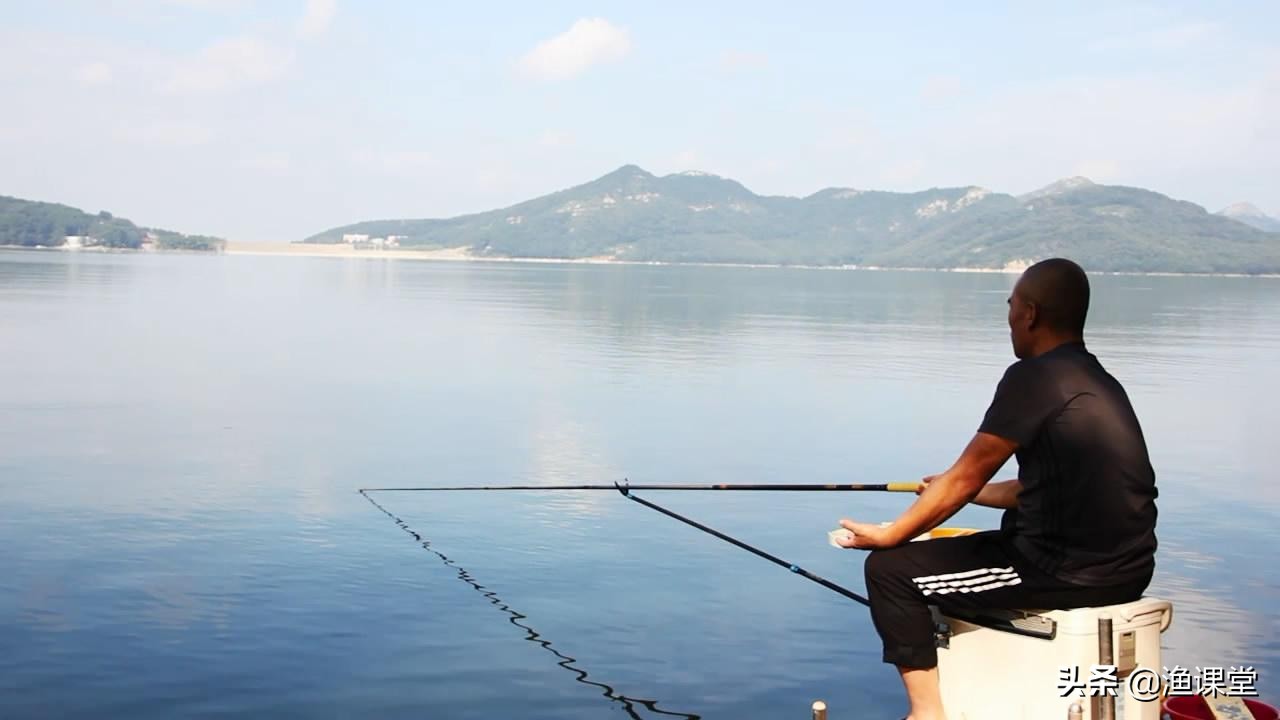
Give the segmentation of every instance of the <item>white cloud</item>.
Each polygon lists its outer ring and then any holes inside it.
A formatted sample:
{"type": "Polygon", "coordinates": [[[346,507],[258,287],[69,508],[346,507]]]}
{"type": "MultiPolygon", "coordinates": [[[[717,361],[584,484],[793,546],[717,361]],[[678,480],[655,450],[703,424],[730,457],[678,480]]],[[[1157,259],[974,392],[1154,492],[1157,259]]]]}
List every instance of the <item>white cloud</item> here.
{"type": "Polygon", "coordinates": [[[959,77],[954,75],[934,75],[926,78],[920,92],[921,98],[926,102],[930,103],[948,100],[960,95],[963,89],[963,83],[959,77]]]}
{"type": "Polygon", "coordinates": [[[207,47],[195,56],[179,62],[163,86],[164,91],[187,94],[217,93],[265,84],[282,76],[292,64],[294,57],[293,49],[281,48],[253,36],[241,35],[219,41],[207,47]]]}
{"type": "Polygon", "coordinates": [[[161,0],[165,4],[175,5],[204,10],[214,10],[223,11],[235,9],[246,4],[247,0],[161,0]]]}
{"type": "Polygon", "coordinates": [[[207,126],[190,122],[155,120],[136,125],[131,125],[123,128],[116,133],[119,140],[136,143],[146,146],[193,147],[207,144],[213,140],[215,133],[207,126]]]}
{"type": "Polygon", "coordinates": [[[436,162],[433,154],[425,151],[405,150],[395,150],[389,151],[361,149],[352,153],[351,160],[358,167],[365,170],[386,174],[394,174],[411,173],[431,167],[436,162]]]}
{"type": "Polygon", "coordinates": [[[324,34],[331,25],[337,10],[337,0],[307,0],[306,9],[303,17],[300,21],[298,27],[298,34],[303,37],[317,37],[324,34]]]}
{"type": "Polygon", "coordinates": [[[719,64],[721,69],[726,71],[762,69],[768,66],[770,61],[768,56],[762,53],[758,53],[738,51],[726,51],[720,55],[719,64]]]}
{"type": "Polygon", "coordinates": [[[1070,173],[1071,176],[1082,176],[1099,183],[1106,184],[1112,183],[1116,178],[1121,176],[1121,167],[1115,160],[1101,159],[1085,159],[1076,164],[1070,173]]]}
{"type": "Polygon", "coordinates": [[[559,130],[548,130],[540,136],[538,143],[541,147],[554,148],[568,147],[574,144],[575,138],[573,134],[567,131],[559,130]]]}
{"type": "Polygon", "coordinates": [[[566,79],[575,76],[596,65],[618,61],[629,53],[632,47],[629,32],[624,28],[618,27],[601,18],[584,18],[575,22],[569,30],[541,43],[521,58],[518,67],[525,75],[544,80],[566,79]]]}
{"type": "Polygon", "coordinates": [[[899,161],[892,162],[879,173],[884,182],[891,188],[902,190],[917,190],[920,184],[926,168],[924,160],[918,157],[912,157],[899,161]]]}
{"type": "MultiPolygon", "coordinates": [[[[832,107],[829,103],[808,107],[797,114],[795,129],[798,137],[804,139],[790,150],[794,153],[803,152],[806,147],[816,148],[824,153],[846,153],[871,149],[884,144],[886,138],[872,109],[840,104],[832,107]]],[[[844,157],[840,162],[849,162],[852,158],[844,157]]]]}
{"type": "Polygon", "coordinates": [[[1275,183],[1266,170],[1280,165],[1280,124],[1267,121],[1280,111],[1280,60],[1277,56],[1270,86],[1260,68],[1210,85],[1157,72],[1044,78],[992,92],[988,86],[965,87],[953,110],[910,125],[894,125],[889,115],[872,116],[854,111],[832,114],[813,107],[801,115],[815,119],[810,128],[795,120],[794,129],[813,142],[773,143],[767,154],[789,159],[777,173],[759,171],[737,177],[757,191],[800,195],[824,185],[900,190],[975,184],[1014,194],[1035,190],[1065,176],[1085,175],[1098,182],[1142,187],[1217,209],[1242,198],[1273,207],[1275,183]]]}
{"type": "MultiPolygon", "coordinates": [[[[499,158],[485,162],[473,168],[470,174],[471,180],[476,188],[498,195],[507,195],[520,179],[519,174],[506,159],[499,158]]],[[[492,204],[499,207],[509,203],[498,201],[492,204]]]]}
{"type": "Polygon", "coordinates": [[[95,61],[79,66],[75,73],[76,80],[82,85],[88,87],[105,85],[110,83],[113,75],[112,68],[103,61],[95,61]]]}
{"type": "Polygon", "coordinates": [[[1136,50],[1151,51],[1171,51],[1184,50],[1227,39],[1227,27],[1220,22],[1202,21],[1191,21],[1138,30],[1118,31],[1101,35],[1089,45],[1089,49],[1096,51],[1136,50]]]}
{"type": "Polygon", "coordinates": [[[674,172],[682,172],[696,169],[703,164],[703,155],[694,149],[685,149],[672,156],[668,162],[668,166],[672,168],[674,172]]]}
{"type": "Polygon", "coordinates": [[[280,150],[271,150],[247,155],[241,159],[241,165],[247,169],[270,173],[282,173],[291,169],[292,161],[289,154],[280,150]]]}
{"type": "Polygon", "coordinates": [[[842,113],[831,118],[825,129],[817,136],[820,140],[819,145],[824,151],[841,152],[866,149],[875,145],[883,140],[883,136],[870,119],[859,114],[842,113]]]}
{"type": "Polygon", "coordinates": [[[945,131],[924,137],[919,143],[929,161],[926,174],[931,182],[973,182],[1015,193],[1033,190],[1063,176],[1083,173],[1098,181],[1138,186],[1217,207],[1227,201],[1223,189],[1257,175],[1259,169],[1276,163],[1276,145],[1269,147],[1262,137],[1271,124],[1264,108],[1264,88],[1255,81],[1205,88],[1174,83],[1161,76],[1135,75],[1121,78],[1079,77],[1037,84],[985,99],[972,113],[950,116],[945,131]],[[985,177],[964,179],[961,175],[980,167],[985,177]]]}

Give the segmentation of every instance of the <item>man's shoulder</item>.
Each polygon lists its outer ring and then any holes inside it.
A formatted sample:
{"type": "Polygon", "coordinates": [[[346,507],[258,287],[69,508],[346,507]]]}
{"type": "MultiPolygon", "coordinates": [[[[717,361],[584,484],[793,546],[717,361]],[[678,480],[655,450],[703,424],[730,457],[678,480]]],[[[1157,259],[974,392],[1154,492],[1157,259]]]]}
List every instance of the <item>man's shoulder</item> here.
{"type": "Polygon", "coordinates": [[[1022,383],[1032,381],[1043,376],[1046,370],[1043,356],[1019,359],[1007,366],[1001,380],[1001,384],[1022,383]]]}
{"type": "Polygon", "coordinates": [[[1033,357],[1023,358],[1012,364],[1006,370],[1006,376],[1046,379],[1066,373],[1076,373],[1083,369],[1090,374],[1108,375],[1106,371],[1096,357],[1080,342],[1064,343],[1049,351],[1033,357]]]}
{"type": "Polygon", "coordinates": [[[1049,381],[1041,362],[1036,358],[1024,358],[1009,365],[1000,381],[990,404],[979,427],[979,432],[993,435],[1012,441],[1020,447],[1026,447],[1033,444],[1044,419],[1051,415],[1056,404],[1052,390],[1053,383],[1049,381]]]}
{"type": "Polygon", "coordinates": [[[1105,367],[1097,356],[1087,349],[1083,342],[1079,341],[1065,344],[1036,358],[1042,371],[1049,376],[1069,376],[1073,384],[1083,381],[1096,389],[1122,389],[1119,382],[1105,367]]]}

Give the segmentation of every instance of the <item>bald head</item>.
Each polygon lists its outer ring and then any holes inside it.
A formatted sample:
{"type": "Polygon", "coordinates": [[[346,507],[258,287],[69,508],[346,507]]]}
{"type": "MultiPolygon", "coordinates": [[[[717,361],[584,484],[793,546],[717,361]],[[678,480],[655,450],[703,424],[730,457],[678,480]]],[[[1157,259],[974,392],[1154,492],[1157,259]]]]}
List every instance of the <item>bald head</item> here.
{"type": "Polygon", "coordinates": [[[1023,301],[1036,305],[1038,317],[1048,329],[1082,337],[1089,305],[1090,291],[1088,279],[1082,268],[1074,262],[1059,257],[1038,262],[1027,269],[1020,278],[1014,291],[1023,301]]]}

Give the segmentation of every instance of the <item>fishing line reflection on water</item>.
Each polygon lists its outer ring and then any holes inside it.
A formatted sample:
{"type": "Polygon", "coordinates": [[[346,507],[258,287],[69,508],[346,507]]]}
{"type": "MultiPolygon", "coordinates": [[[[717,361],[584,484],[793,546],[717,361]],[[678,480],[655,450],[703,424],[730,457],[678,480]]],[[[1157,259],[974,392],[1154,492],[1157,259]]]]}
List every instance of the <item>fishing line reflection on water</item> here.
{"type": "Polygon", "coordinates": [[[525,639],[538,645],[558,658],[557,665],[575,674],[577,682],[600,688],[604,696],[615,702],[619,702],[628,716],[636,720],[644,720],[637,710],[637,706],[659,715],[683,718],[687,720],[701,720],[701,715],[659,709],[657,700],[636,698],[621,694],[609,685],[588,679],[588,673],[580,667],[577,660],[558,651],[549,640],[544,639],[535,629],[521,622],[528,617],[515,610],[499,598],[496,594],[478,582],[467,570],[433,547],[430,541],[425,539],[402,520],[372,498],[367,490],[359,490],[361,494],[375,507],[389,517],[403,530],[420,543],[422,547],[438,557],[446,565],[456,570],[458,578],[479,592],[497,608],[510,616],[509,622],[527,632],[525,639]]]}

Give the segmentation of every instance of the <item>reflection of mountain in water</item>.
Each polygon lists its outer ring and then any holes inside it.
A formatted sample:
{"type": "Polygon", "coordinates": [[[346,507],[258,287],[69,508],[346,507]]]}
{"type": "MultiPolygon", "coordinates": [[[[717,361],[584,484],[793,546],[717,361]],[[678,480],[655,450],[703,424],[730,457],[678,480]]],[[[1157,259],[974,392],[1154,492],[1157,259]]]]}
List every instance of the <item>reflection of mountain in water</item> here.
{"type": "Polygon", "coordinates": [[[0,287],[7,293],[13,293],[34,303],[44,303],[65,299],[69,287],[79,296],[103,298],[106,293],[122,291],[138,278],[141,269],[138,264],[147,262],[149,258],[99,253],[83,255],[58,251],[0,251],[0,287]]]}
{"type": "MultiPolygon", "coordinates": [[[[734,331],[751,322],[784,321],[809,331],[882,328],[934,332],[943,340],[951,333],[1005,331],[1005,297],[1017,276],[998,274],[942,273],[717,268],[618,268],[570,267],[556,273],[540,273],[530,282],[511,282],[509,289],[522,293],[542,309],[574,315],[580,327],[613,329],[620,336],[631,337],[652,331],[691,335],[734,331]]],[[[1183,332],[1214,325],[1217,314],[1232,313],[1235,322],[1253,315],[1264,316],[1277,305],[1276,281],[1268,279],[1098,276],[1093,279],[1094,295],[1091,330],[1103,332],[1141,332],[1156,335],[1171,329],[1183,332]]]]}
{"type": "MultiPolygon", "coordinates": [[[[782,269],[687,266],[644,266],[388,263],[362,263],[364,293],[391,291],[439,300],[466,298],[469,312],[477,305],[518,313],[537,311],[528,321],[540,329],[567,331],[610,342],[633,352],[670,345],[689,348],[723,348],[723,341],[785,326],[789,332],[819,337],[844,337],[873,332],[921,343],[945,343],[961,337],[1005,338],[1005,298],[1017,276],[1005,274],[782,269]]],[[[1238,341],[1247,341],[1280,306],[1275,279],[1095,275],[1089,332],[1098,337],[1124,336],[1141,342],[1174,343],[1232,328],[1238,341]]]]}

